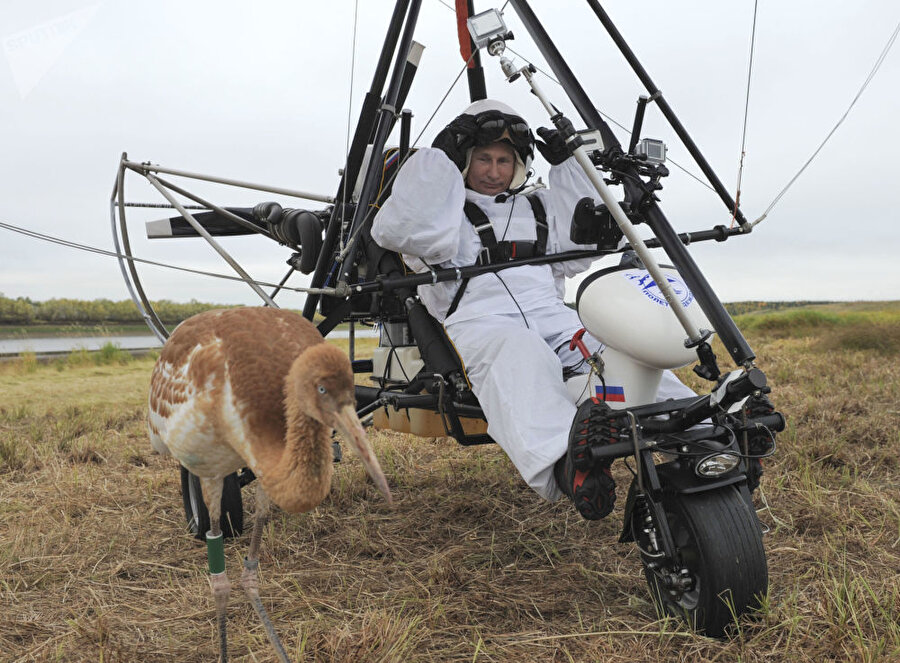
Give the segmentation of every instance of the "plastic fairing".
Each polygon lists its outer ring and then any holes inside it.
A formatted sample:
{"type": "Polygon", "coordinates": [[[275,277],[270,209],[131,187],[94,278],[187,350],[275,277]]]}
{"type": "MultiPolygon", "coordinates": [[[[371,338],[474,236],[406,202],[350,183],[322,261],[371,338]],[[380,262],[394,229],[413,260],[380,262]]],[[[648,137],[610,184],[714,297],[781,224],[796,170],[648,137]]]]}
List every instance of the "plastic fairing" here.
{"type": "MultiPolygon", "coordinates": [[[[581,284],[576,301],[576,307],[583,325],[594,336],[608,346],[628,356],[637,362],[651,368],[660,369],[678,368],[696,360],[696,350],[684,346],[685,333],[652,276],[645,270],[621,266],[600,271],[590,276],[581,284]]],[[[674,268],[662,266],[662,270],[691,320],[701,329],[712,329],[691,292],[674,268]]]]}

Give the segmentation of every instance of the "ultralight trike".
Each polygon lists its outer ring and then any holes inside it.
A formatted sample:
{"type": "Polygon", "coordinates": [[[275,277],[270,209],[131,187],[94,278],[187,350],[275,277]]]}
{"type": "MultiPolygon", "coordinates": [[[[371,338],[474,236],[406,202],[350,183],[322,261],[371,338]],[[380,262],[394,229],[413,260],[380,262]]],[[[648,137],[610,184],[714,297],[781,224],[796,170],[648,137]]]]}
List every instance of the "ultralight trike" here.
{"type": "MultiPolygon", "coordinates": [[[[417,287],[521,266],[621,254],[620,264],[592,273],[581,283],[574,303],[585,328],[607,346],[601,354],[584,353],[591,371],[570,377],[567,384],[574,403],[591,397],[606,404],[591,416],[588,439],[572,460],[580,470],[615,458],[628,462],[633,476],[624,508],[621,541],[636,544],[653,597],[665,612],[681,616],[710,636],[721,636],[739,615],[759,607],[769,582],[761,529],[751,497],[760,480],[760,459],[775,452],[775,433],[784,429],[784,419],[770,404],[765,376],[754,363],[756,357],[685,247],[694,241],[725,240],[752,228],[596,0],[587,1],[650,92],[639,99],[629,146],[619,143],[525,0],[509,0],[579,114],[584,130],[560,113],[539,86],[534,65],[517,68],[503,55],[511,35],[496,9],[474,15],[471,2],[457,2],[458,18],[467,19],[470,32],[461,42],[468,65],[470,98],[486,98],[479,50],[497,58],[507,81],[528,85],[597,190],[597,197],[580,202],[572,225],[580,244],[596,245],[594,250],[517,258],[504,263],[410,273],[399,255],[379,247],[369,236],[375,207],[390,195],[392,179],[415,146],[410,145],[411,112],[402,109],[418,66],[420,47],[413,39],[420,1],[398,0],[355,132],[336,195],[331,197],[222,179],[122,158],[111,203],[113,231],[126,282],[149,326],[162,340],[169,334],[144,291],[130,247],[124,191],[126,170],[143,175],[180,215],[146,224],[150,238],[204,237],[270,306],[292,272],[313,275],[302,315],[311,320],[320,312],[319,330],[326,336],[340,323],[349,323],[353,370],[370,378],[356,388],[358,414],[376,426],[424,436],[449,435],[464,445],[489,443],[484,415],[445,332],[417,297],[417,287]],[[657,193],[667,172],[662,142],[640,138],[645,108],[654,102],[665,115],[726,206],[736,224],[677,235],[659,207],[657,193]],[[270,294],[263,291],[215,240],[216,236],[259,234],[291,249],[288,275],[270,294]],[[289,209],[271,201],[240,208],[218,206],[162,178],[169,174],[324,202],[323,210],[289,209]],[[663,371],[695,362],[694,372],[711,383],[709,392],[692,398],[653,402],[663,371]],[[354,358],[354,332],[360,325],[375,327],[380,338],[372,359],[354,358]],[[736,368],[723,373],[708,341],[717,333],[736,368]],[[672,265],[660,265],[649,248],[662,248],[672,265]],[[645,223],[654,237],[644,241],[634,228],[645,223]],[[398,129],[397,147],[385,147],[394,129],[398,129]]],[[[228,478],[223,497],[223,530],[238,535],[243,527],[241,487],[254,478],[247,470],[228,478]]],[[[209,525],[197,478],[182,469],[184,507],[191,529],[200,537],[209,525]]]]}

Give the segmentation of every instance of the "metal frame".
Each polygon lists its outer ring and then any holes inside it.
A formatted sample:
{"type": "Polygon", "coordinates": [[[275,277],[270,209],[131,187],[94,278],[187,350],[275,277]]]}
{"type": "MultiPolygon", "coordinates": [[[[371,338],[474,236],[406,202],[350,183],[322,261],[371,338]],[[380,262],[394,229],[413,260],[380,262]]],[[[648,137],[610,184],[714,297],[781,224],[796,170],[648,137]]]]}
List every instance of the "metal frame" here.
{"type": "Polygon", "coordinates": [[[152,173],[164,173],[195,180],[200,180],[235,187],[266,192],[302,199],[330,203],[335,200],[331,196],[186,171],[153,164],[129,161],[123,152],[110,200],[111,231],[121,271],[131,298],[149,327],[162,343],[168,337],[169,331],[157,314],[145,292],[133,258],[127,227],[125,192],[125,171],[132,171],[144,177],[194,229],[232,268],[238,275],[261,299],[265,305],[277,307],[274,298],[294,270],[290,269],[276,289],[271,295],[266,294],[240,265],[171,193],[177,193],[201,205],[203,209],[211,210],[244,227],[250,232],[276,240],[268,231],[250,223],[226,209],[209,202],[179,186],[157,177],[152,173]]]}

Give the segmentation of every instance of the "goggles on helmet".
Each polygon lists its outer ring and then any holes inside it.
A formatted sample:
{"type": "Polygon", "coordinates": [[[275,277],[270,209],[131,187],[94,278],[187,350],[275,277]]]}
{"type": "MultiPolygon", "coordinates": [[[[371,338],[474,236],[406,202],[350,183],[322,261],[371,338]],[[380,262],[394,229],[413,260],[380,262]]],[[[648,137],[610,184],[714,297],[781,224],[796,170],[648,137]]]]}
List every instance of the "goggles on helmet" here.
{"type": "Polygon", "coordinates": [[[483,146],[504,139],[508,139],[516,150],[522,154],[523,158],[533,156],[533,136],[526,122],[521,117],[493,110],[489,110],[478,114],[475,118],[476,129],[475,138],[476,145],[483,146]]]}

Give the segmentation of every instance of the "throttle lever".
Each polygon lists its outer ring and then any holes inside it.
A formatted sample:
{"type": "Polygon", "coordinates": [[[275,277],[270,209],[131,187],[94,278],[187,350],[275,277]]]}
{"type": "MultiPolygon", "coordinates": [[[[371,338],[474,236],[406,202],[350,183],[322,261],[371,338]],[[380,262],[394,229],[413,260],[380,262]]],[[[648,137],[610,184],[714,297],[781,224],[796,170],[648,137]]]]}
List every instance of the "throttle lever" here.
{"type": "Polygon", "coordinates": [[[569,350],[573,352],[576,348],[579,349],[583,356],[587,361],[590,357],[590,354],[587,349],[587,348],[582,340],[582,338],[586,332],[586,328],[582,328],[574,334],[569,344],[569,350]]]}
{"type": "Polygon", "coordinates": [[[586,328],[582,328],[574,334],[569,344],[569,350],[573,351],[577,348],[581,353],[584,359],[591,367],[592,371],[602,378],[604,366],[603,361],[598,353],[590,353],[583,341],[582,338],[586,332],[586,328]]]}

